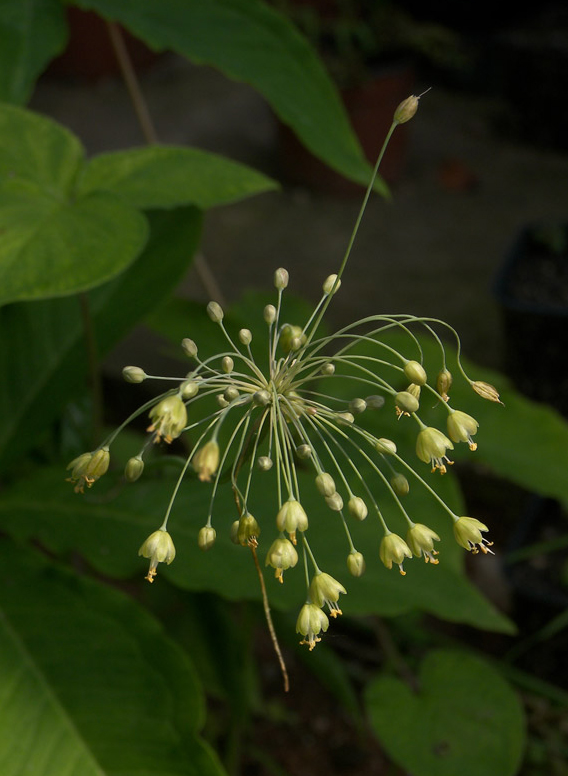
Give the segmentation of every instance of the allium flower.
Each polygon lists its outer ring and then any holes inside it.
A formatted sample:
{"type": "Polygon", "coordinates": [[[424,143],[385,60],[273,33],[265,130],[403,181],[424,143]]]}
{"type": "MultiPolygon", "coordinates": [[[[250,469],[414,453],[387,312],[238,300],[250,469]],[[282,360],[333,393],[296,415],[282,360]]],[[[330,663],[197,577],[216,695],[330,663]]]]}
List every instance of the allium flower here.
{"type": "Polygon", "coordinates": [[[453,527],[455,539],[459,545],[472,552],[472,554],[476,554],[481,550],[484,554],[493,553],[489,548],[493,545],[481,535],[488,530],[487,526],[474,518],[461,516],[455,521],[453,527]]]}
{"type": "Polygon", "coordinates": [[[442,432],[435,428],[431,427],[424,427],[418,434],[416,445],[416,454],[423,462],[431,464],[433,473],[438,468],[443,475],[447,471],[445,463],[451,464],[446,455],[446,451],[453,448],[453,444],[442,432]]]}
{"type": "Polygon", "coordinates": [[[168,565],[174,560],[176,553],[174,544],[168,532],[165,529],[162,528],[152,533],[144,542],[140,548],[138,554],[150,560],[149,570],[146,579],[152,583],[155,576],[158,563],[165,563],[168,565]]]}
{"type": "Polygon", "coordinates": [[[306,603],[300,611],[296,625],[296,632],[305,637],[300,643],[302,645],[306,644],[311,652],[321,639],[318,634],[323,631],[326,632],[329,626],[329,622],[328,618],[321,608],[313,603],[306,603]]]}
{"type": "MultiPolygon", "coordinates": [[[[338,596],[346,591],[341,582],[320,571],[308,539],[309,532],[340,530],[345,534],[348,572],[357,578],[366,570],[363,555],[356,549],[353,537],[367,515],[382,538],[379,555],[387,569],[396,564],[404,576],[402,563],[415,555],[433,563],[438,536],[424,525],[414,523],[401,504],[413,479],[413,490],[422,486],[453,519],[456,538],[465,549],[487,552],[488,543],[480,535],[487,527],[471,518],[458,518],[398,450],[397,441],[373,433],[363,419],[371,413],[396,412],[407,415],[401,423],[418,423],[417,457],[444,474],[453,441],[467,441],[473,449],[477,422],[464,412],[452,410],[446,402],[451,379],[442,338],[434,330],[443,327],[460,342],[455,331],[438,320],[399,314],[377,314],[345,326],[330,337],[322,333],[321,321],[341,285],[341,281],[374,180],[373,175],[340,268],[324,280],[321,297],[306,321],[286,320],[286,292],[290,279],[284,267],[274,273],[275,299],[256,313],[257,321],[265,324],[261,343],[252,342],[254,326],[233,331],[219,302],[209,302],[206,313],[225,343],[222,353],[203,355],[192,338],[184,337],[180,349],[191,362],[191,371],[176,378],[151,376],[139,367],[127,367],[123,375],[128,382],[170,381],[175,386],[145,404],[111,434],[98,451],[80,456],[69,465],[76,492],[92,485],[108,468],[110,444],[131,420],[149,411],[149,439],[127,465],[124,477],[132,483],[144,473],[143,457],[151,442],[171,442],[183,435],[187,456],[171,495],[161,529],[148,538],[139,552],[150,559],[148,578],[152,582],[158,562],[172,562],[176,552],[166,528],[175,499],[188,473],[194,471],[201,482],[192,481],[187,487],[211,487],[208,514],[184,517],[194,521],[199,547],[213,550],[220,522],[236,546],[250,550],[261,579],[263,574],[256,554],[262,532],[266,561],[282,584],[284,571],[295,568],[301,551],[309,597],[298,618],[297,629],[312,650],[330,622],[320,607],[327,605],[333,617],[339,613],[338,596]],[[418,335],[412,330],[434,339],[440,355],[430,372],[437,375],[435,386],[429,384],[418,335]],[[406,542],[386,524],[380,507],[385,499],[410,527],[406,542]],[[448,437],[434,426],[427,427],[420,417],[421,408],[434,403],[441,415],[448,413],[448,437]],[[237,515],[217,514],[216,495],[225,485],[232,490],[237,515]],[[260,481],[275,500],[268,515],[255,504],[260,481]],[[303,491],[310,488],[321,496],[320,507],[305,515],[303,491]],[[393,330],[406,335],[406,342],[398,352],[386,338],[393,330]]],[[[479,395],[498,402],[498,395],[491,385],[470,380],[461,364],[458,346],[457,370],[479,395]]],[[[392,129],[412,116],[419,102],[414,96],[399,106],[392,129]]],[[[270,616],[262,579],[266,617],[270,616]]],[[[320,542],[323,551],[332,543],[320,542]]]]}

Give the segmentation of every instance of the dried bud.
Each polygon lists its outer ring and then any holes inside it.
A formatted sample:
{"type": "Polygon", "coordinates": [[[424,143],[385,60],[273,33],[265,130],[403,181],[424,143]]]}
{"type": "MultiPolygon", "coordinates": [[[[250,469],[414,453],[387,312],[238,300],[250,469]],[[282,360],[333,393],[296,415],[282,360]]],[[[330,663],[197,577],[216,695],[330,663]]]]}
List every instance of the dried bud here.
{"type": "Polygon", "coordinates": [[[289,278],[289,274],[287,270],[283,268],[280,268],[275,271],[274,276],[274,283],[275,287],[279,290],[283,290],[288,286],[289,278]]]}
{"type": "Polygon", "coordinates": [[[198,536],[198,545],[201,550],[206,551],[210,549],[215,542],[216,538],[216,532],[214,528],[210,526],[205,526],[200,529],[198,536]]]}
{"type": "Polygon", "coordinates": [[[438,393],[439,393],[443,400],[447,402],[449,398],[448,393],[451,387],[453,380],[452,376],[450,372],[447,368],[443,368],[438,374],[436,382],[436,389],[438,393]]]}
{"type": "Polygon", "coordinates": [[[475,392],[483,398],[498,403],[503,404],[495,387],[488,383],[481,381],[472,381],[471,385],[475,392]]]}
{"type": "Polygon", "coordinates": [[[216,323],[220,323],[223,319],[224,315],[223,311],[221,307],[217,302],[212,301],[207,304],[207,312],[211,320],[216,323]]]}
{"type": "Polygon", "coordinates": [[[182,341],[181,346],[184,352],[188,357],[193,358],[197,355],[198,351],[197,345],[193,340],[185,337],[182,341]]]}
{"type": "Polygon", "coordinates": [[[122,371],[122,376],[126,382],[134,384],[143,382],[147,376],[143,369],[139,367],[135,366],[125,366],[122,371]]]}

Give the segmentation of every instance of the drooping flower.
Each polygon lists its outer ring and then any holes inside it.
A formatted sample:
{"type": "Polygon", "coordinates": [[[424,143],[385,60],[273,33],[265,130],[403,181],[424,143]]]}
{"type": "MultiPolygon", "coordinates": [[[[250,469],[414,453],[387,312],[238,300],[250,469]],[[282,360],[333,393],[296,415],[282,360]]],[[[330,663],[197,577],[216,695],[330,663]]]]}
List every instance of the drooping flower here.
{"type": "Polygon", "coordinates": [[[275,569],[275,576],[279,582],[283,583],[283,571],[294,567],[298,560],[298,555],[291,541],[282,536],[274,541],[268,551],[265,565],[269,565],[275,569]]]}
{"type": "Polygon", "coordinates": [[[479,424],[473,417],[459,410],[451,410],[447,420],[448,433],[453,442],[467,442],[471,451],[477,450],[477,444],[473,441],[472,436],[476,434],[479,424]]]}
{"type": "Polygon", "coordinates": [[[325,572],[319,572],[313,576],[309,589],[309,595],[314,604],[321,608],[326,604],[330,611],[330,616],[334,617],[343,614],[337,603],[341,593],[345,594],[346,590],[342,584],[325,572]]]}
{"type": "Polygon", "coordinates": [[[494,544],[482,536],[482,532],[488,531],[488,527],[475,518],[463,516],[457,519],[454,523],[453,529],[455,538],[458,544],[473,554],[477,554],[480,550],[485,554],[489,553],[493,554],[492,550],[488,549],[494,544]]]}
{"type": "Polygon", "coordinates": [[[438,554],[434,547],[434,541],[440,541],[440,537],[433,530],[422,524],[416,522],[408,531],[406,537],[406,541],[415,557],[419,557],[423,556],[426,563],[438,564],[440,562],[434,556],[438,554]]]}
{"type": "Polygon", "coordinates": [[[157,567],[158,563],[165,563],[168,565],[174,560],[176,553],[174,544],[169,533],[165,529],[160,528],[149,536],[142,545],[138,553],[139,555],[150,559],[149,571],[145,578],[152,583],[157,572],[157,567]]]}
{"type": "Polygon", "coordinates": [[[296,628],[296,632],[300,634],[304,637],[300,643],[302,645],[306,644],[311,652],[320,640],[319,632],[326,632],[329,626],[329,621],[327,616],[320,607],[313,603],[307,602],[302,608],[297,619],[296,628]]]}
{"type": "Polygon", "coordinates": [[[187,424],[187,411],[184,403],[179,395],[175,394],[164,398],[150,410],[149,416],[152,422],[147,430],[150,432],[155,432],[155,441],[159,443],[162,438],[168,444],[180,435],[187,424]]]}
{"type": "Polygon", "coordinates": [[[198,475],[199,480],[203,482],[209,482],[212,476],[217,470],[219,463],[220,452],[218,442],[210,440],[194,454],[192,462],[194,468],[198,475]]]}
{"type": "Polygon", "coordinates": [[[399,536],[391,532],[385,535],[381,541],[379,553],[381,560],[388,570],[392,569],[393,562],[398,565],[401,575],[406,575],[402,565],[405,558],[412,558],[412,553],[406,542],[399,536]]]}
{"type": "Polygon", "coordinates": [[[418,434],[416,445],[416,453],[419,459],[427,463],[431,464],[433,473],[438,468],[443,475],[447,471],[445,463],[451,464],[445,453],[448,449],[453,450],[453,443],[440,431],[433,427],[425,427],[418,434]]]}
{"type": "Polygon", "coordinates": [[[85,484],[89,488],[102,476],[107,472],[109,466],[110,458],[109,448],[105,446],[93,452],[83,453],[68,464],[67,469],[72,471],[68,481],[75,483],[74,491],[77,493],[83,493],[85,484]]]}

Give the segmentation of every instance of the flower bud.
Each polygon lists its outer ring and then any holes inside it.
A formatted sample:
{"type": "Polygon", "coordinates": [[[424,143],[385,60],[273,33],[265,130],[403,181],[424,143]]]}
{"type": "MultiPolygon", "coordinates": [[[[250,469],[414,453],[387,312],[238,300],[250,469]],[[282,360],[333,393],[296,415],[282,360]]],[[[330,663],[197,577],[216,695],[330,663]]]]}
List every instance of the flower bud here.
{"type": "Polygon", "coordinates": [[[223,311],[221,307],[217,302],[212,301],[207,304],[207,312],[211,320],[216,323],[220,323],[223,319],[224,315],[223,311]]]}
{"type": "Polygon", "coordinates": [[[285,324],[282,328],[280,336],[280,345],[285,352],[288,352],[298,350],[306,341],[306,336],[303,332],[302,327],[289,324],[285,324]]]}
{"type": "Polygon", "coordinates": [[[380,453],[385,454],[392,455],[396,455],[397,449],[395,442],[389,439],[385,438],[378,438],[375,443],[375,450],[380,453]]]}
{"type": "Polygon", "coordinates": [[[389,571],[394,563],[399,566],[401,575],[407,574],[403,569],[402,564],[405,558],[412,558],[412,552],[404,540],[396,534],[392,533],[388,533],[382,539],[379,552],[380,559],[389,571]]]}
{"type": "Polygon", "coordinates": [[[366,505],[363,499],[356,496],[352,496],[349,500],[347,506],[349,512],[351,516],[360,521],[362,521],[366,518],[368,514],[368,510],[366,505]]]}
{"type": "Polygon", "coordinates": [[[315,605],[321,608],[325,605],[329,607],[330,616],[335,617],[342,614],[341,610],[337,604],[340,594],[346,594],[346,589],[336,580],[327,573],[319,572],[314,575],[309,588],[309,597],[315,605]]]}
{"type": "Polygon", "coordinates": [[[200,529],[198,536],[198,545],[201,550],[206,551],[210,549],[215,542],[216,536],[216,532],[214,528],[210,526],[205,526],[200,529]]]}
{"type": "Polygon", "coordinates": [[[144,469],[144,462],[141,456],[136,456],[129,459],[126,465],[124,474],[127,481],[132,483],[138,480],[142,474],[144,469]]]}
{"type": "Polygon", "coordinates": [[[483,398],[498,403],[503,404],[495,387],[488,383],[481,381],[474,381],[470,383],[475,392],[483,398]]]}
{"type": "Polygon", "coordinates": [[[332,376],[335,372],[336,369],[334,364],[329,362],[325,364],[324,364],[321,369],[321,373],[326,376],[332,376]]]}
{"type": "Polygon", "coordinates": [[[404,367],[404,372],[407,378],[413,383],[420,386],[426,384],[427,380],[427,375],[422,365],[418,361],[410,360],[412,361],[407,361],[404,367]]]}
{"type": "Polygon", "coordinates": [[[406,389],[406,391],[418,400],[420,400],[421,389],[420,385],[413,383],[411,383],[406,389]]]}
{"type": "Polygon", "coordinates": [[[351,400],[349,404],[349,410],[353,415],[362,413],[366,410],[367,406],[366,402],[361,398],[356,398],[351,400]]]}
{"type": "Polygon", "coordinates": [[[152,583],[155,576],[158,563],[165,563],[168,565],[174,560],[176,552],[174,544],[168,532],[164,529],[160,529],[152,533],[144,542],[139,550],[138,555],[150,559],[149,571],[145,578],[152,583]]]}
{"type": "Polygon", "coordinates": [[[326,503],[331,510],[338,512],[342,510],[343,506],[343,500],[340,494],[337,491],[330,496],[326,496],[325,499],[326,503]]]}
{"type": "Polygon", "coordinates": [[[255,405],[260,406],[266,406],[270,403],[271,399],[271,395],[269,391],[265,389],[261,389],[253,394],[253,401],[255,405]]]}
{"type": "Polygon", "coordinates": [[[239,397],[239,393],[238,389],[234,386],[229,386],[224,392],[223,396],[227,404],[235,400],[239,397]]]}
{"type": "Polygon", "coordinates": [[[184,338],[181,343],[181,347],[184,352],[188,357],[193,358],[197,355],[198,351],[197,345],[193,340],[188,338],[184,338]]]}
{"type": "Polygon", "coordinates": [[[297,457],[303,460],[309,458],[312,454],[312,449],[310,445],[306,444],[302,444],[296,447],[296,451],[297,457]]]}
{"type": "Polygon", "coordinates": [[[408,531],[406,537],[407,543],[415,557],[419,557],[423,556],[426,563],[438,564],[438,560],[434,556],[438,554],[434,549],[434,541],[440,541],[440,537],[432,530],[423,524],[418,523],[413,525],[408,531]]]}
{"type": "Polygon", "coordinates": [[[180,391],[181,397],[184,401],[188,401],[196,396],[199,390],[199,384],[194,380],[185,380],[180,387],[180,391]]]}
{"type": "Polygon", "coordinates": [[[185,405],[178,394],[165,397],[149,411],[149,417],[152,422],[148,429],[149,432],[155,432],[155,442],[159,442],[163,438],[165,442],[169,444],[174,439],[179,437],[187,424],[187,411],[185,405]]]}
{"type": "Polygon", "coordinates": [[[448,434],[454,443],[467,442],[471,451],[477,450],[477,444],[472,440],[472,436],[476,434],[479,424],[473,417],[459,410],[455,411],[452,409],[447,419],[448,434]]]}
{"type": "Polygon", "coordinates": [[[312,603],[305,603],[300,612],[296,624],[296,632],[304,636],[300,644],[308,646],[311,652],[320,640],[319,632],[326,632],[329,626],[329,621],[326,614],[319,607],[312,603]]]}
{"type": "Polygon", "coordinates": [[[447,368],[443,368],[438,374],[436,382],[436,389],[438,393],[439,393],[443,400],[447,402],[449,398],[448,393],[451,387],[453,380],[451,373],[447,368]]]}
{"type": "Polygon", "coordinates": [[[226,356],[222,358],[221,365],[222,371],[228,374],[233,371],[234,367],[234,361],[230,356],[226,356]]]}
{"type": "Polygon", "coordinates": [[[322,473],[317,476],[315,480],[316,486],[321,495],[325,497],[331,496],[332,494],[336,492],[336,487],[333,478],[330,474],[326,473],[322,473]]]}
{"type": "Polygon", "coordinates": [[[399,124],[408,122],[413,117],[417,111],[419,102],[419,96],[411,95],[399,104],[394,113],[393,121],[399,124]]]}
{"type": "Polygon", "coordinates": [[[199,480],[209,482],[212,476],[217,470],[219,463],[219,446],[216,441],[210,440],[194,454],[192,462],[194,468],[198,475],[199,480]]]}
{"type": "Polygon", "coordinates": [[[216,399],[217,403],[221,409],[224,409],[229,406],[229,403],[222,394],[217,394],[216,399]]]}
{"type": "Polygon", "coordinates": [[[446,449],[453,450],[453,444],[442,432],[432,427],[422,428],[418,435],[416,446],[416,453],[419,459],[427,463],[431,463],[433,473],[438,468],[442,474],[446,473],[446,463],[451,464],[446,455],[446,449]]]}
{"type": "Polygon", "coordinates": [[[350,425],[354,423],[354,415],[350,412],[338,412],[335,417],[340,424],[350,425]]]}
{"type": "Polygon", "coordinates": [[[338,291],[341,285],[341,280],[338,280],[337,274],[330,274],[324,282],[323,287],[324,294],[329,295],[333,293],[334,294],[338,291]]]}
{"type": "Polygon", "coordinates": [[[273,465],[272,459],[268,456],[260,456],[257,461],[258,468],[262,471],[267,471],[271,469],[273,465]]]}
{"type": "Polygon", "coordinates": [[[269,565],[275,569],[275,576],[282,584],[283,580],[283,571],[295,566],[298,560],[298,555],[292,543],[287,539],[283,537],[279,537],[273,543],[268,551],[265,565],[269,565]]]}
{"type": "Polygon", "coordinates": [[[355,552],[350,553],[347,558],[347,566],[350,574],[354,577],[358,577],[362,576],[365,571],[366,567],[364,556],[359,552],[355,552]]]}
{"type": "Polygon", "coordinates": [[[231,524],[230,533],[230,538],[232,543],[236,545],[241,545],[238,537],[238,533],[240,521],[236,520],[231,524]]]}
{"type": "Polygon", "coordinates": [[[409,491],[409,483],[406,477],[401,473],[395,473],[390,480],[391,486],[396,494],[400,497],[407,495],[409,491]]]}
{"type": "Polygon", "coordinates": [[[256,540],[260,534],[261,530],[259,525],[255,518],[249,513],[243,514],[238,522],[237,531],[237,537],[238,543],[242,546],[247,546],[250,540],[256,540]]]}
{"type": "Polygon", "coordinates": [[[125,366],[122,371],[122,376],[126,382],[135,384],[143,382],[147,376],[143,369],[139,367],[135,366],[125,366]]]}
{"type": "Polygon", "coordinates": [[[369,396],[365,399],[368,409],[379,409],[384,406],[385,400],[383,396],[377,395],[373,395],[369,396]]]}
{"type": "Polygon", "coordinates": [[[246,346],[250,344],[252,340],[252,332],[248,329],[244,328],[239,331],[238,336],[241,343],[246,346]]]}
{"type": "Polygon", "coordinates": [[[419,409],[419,400],[409,392],[405,391],[400,391],[395,396],[395,401],[398,415],[405,414],[409,415],[415,412],[419,409]]]}
{"type": "Polygon", "coordinates": [[[279,290],[283,290],[288,286],[289,278],[289,274],[287,270],[283,268],[280,268],[275,271],[274,276],[274,283],[275,287],[279,290]]]}
{"type": "Polygon", "coordinates": [[[270,325],[275,322],[276,316],[276,309],[273,304],[269,304],[264,307],[263,315],[265,322],[270,325]]]}

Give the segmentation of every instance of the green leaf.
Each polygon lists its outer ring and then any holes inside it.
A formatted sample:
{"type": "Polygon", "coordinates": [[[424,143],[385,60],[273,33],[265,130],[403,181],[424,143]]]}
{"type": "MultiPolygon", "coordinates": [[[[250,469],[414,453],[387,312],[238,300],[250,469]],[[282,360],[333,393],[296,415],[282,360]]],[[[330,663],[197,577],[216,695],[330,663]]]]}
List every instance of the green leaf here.
{"type": "Polygon", "coordinates": [[[148,226],[143,214],[109,192],[98,192],[77,199],[72,191],[73,182],[83,163],[83,150],[74,136],[52,121],[16,107],[5,105],[0,107],[0,130],[3,140],[0,156],[0,232],[3,238],[0,244],[0,305],[9,302],[67,295],[92,288],[124,271],[142,250],[147,238],[148,226]]]}
{"type": "Polygon", "coordinates": [[[282,121],[292,127],[307,148],[337,171],[364,184],[370,180],[370,168],[351,129],[344,109],[336,90],[312,48],[287,19],[260,0],[150,0],[141,4],[138,0],[79,0],[74,4],[97,12],[106,18],[118,21],[156,50],[172,50],[199,64],[212,65],[233,79],[250,84],[262,94],[282,121]]]}
{"type": "MultiPolygon", "coordinates": [[[[449,523],[435,502],[419,494],[409,495],[415,501],[406,503],[411,514],[416,514],[441,535],[439,566],[432,566],[416,559],[406,563],[407,576],[402,578],[396,569],[389,571],[379,562],[378,551],[383,531],[372,518],[351,527],[354,543],[367,559],[367,572],[359,580],[348,577],[345,563],[348,549],[338,516],[325,508],[310,476],[300,471],[299,478],[302,502],[310,518],[310,543],[323,570],[342,581],[349,592],[341,606],[346,614],[377,614],[392,616],[418,609],[449,620],[503,632],[513,632],[513,627],[467,580],[462,569],[465,552],[455,544],[449,523]]],[[[0,505],[0,526],[20,540],[37,540],[57,555],[79,550],[100,573],[119,578],[146,574],[146,564],[135,554],[145,538],[160,525],[176,480],[166,476],[155,479],[146,477],[131,486],[119,488],[110,474],[83,497],[74,495],[62,469],[46,469],[7,490],[0,505]]],[[[227,484],[219,489],[212,518],[218,534],[214,548],[205,554],[197,548],[197,533],[207,519],[211,488],[189,477],[178,493],[169,524],[178,554],[172,564],[158,571],[184,590],[215,592],[232,600],[257,600],[260,596],[258,580],[249,550],[234,545],[229,539],[230,525],[236,516],[233,496],[227,484]]],[[[278,534],[273,523],[276,512],[275,484],[270,473],[254,479],[249,506],[261,525],[259,559],[263,567],[267,549],[278,534]]],[[[298,610],[306,597],[303,574],[300,568],[284,573],[285,585],[278,584],[270,567],[264,572],[271,605],[284,610],[298,610]]],[[[451,478],[439,482],[440,495],[457,508],[459,497],[451,478]]],[[[386,503],[383,512],[387,520],[396,527],[401,517],[386,503]]]]}
{"type": "Polygon", "coordinates": [[[190,148],[167,146],[149,146],[95,156],[87,165],[78,183],[78,192],[83,195],[96,191],[109,191],[121,197],[131,205],[142,209],[155,208],[167,208],[187,204],[192,204],[204,209],[237,201],[244,197],[277,188],[277,184],[265,176],[245,166],[211,153],[190,148]]]}
{"type": "Polygon", "coordinates": [[[0,593],[0,630],[3,648],[0,653],[0,714],[3,721],[0,733],[0,770],[4,776],[20,776],[25,773],[37,776],[121,776],[126,773],[139,776],[220,776],[223,772],[216,759],[198,734],[203,722],[203,702],[199,681],[186,655],[166,637],[157,622],[123,594],[65,572],[4,540],[0,544],[0,556],[5,578],[0,593]]]}
{"type": "Polygon", "coordinates": [[[517,772],[524,748],[525,726],[521,704],[509,686],[491,666],[479,658],[463,652],[438,649],[428,654],[421,666],[418,691],[414,693],[404,682],[391,676],[380,676],[367,687],[366,700],[372,725],[386,751],[395,762],[414,776],[480,776],[512,776],[517,772]]]}
{"type": "MultiPolygon", "coordinates": [[[[87,357],[85,351],[83,325],[78,299],[73,298],[7,305],[0,310],[0,372],[8,378],[0,381],[0,466],[5,469],[17,462],[20,455],[39,441],[42,433],[61,413],[63,407],[70,399],[83,393],[86,388],[87,357]]],[[[149,214],[150,239],[144,252],[128,270],[116,279],[90,293],[88,298],[96,334],[99,355],[103,355],[126,334],[133,325],[157,305],[175,287],[186,270],[198,243],[201,227],[201,215],[194,207],[149,214]]]]}
{"type": "Polygon", "coordinates": [[[51,59],[62,51],[67,39],[67,27],[64,8],[60,0],[3,0],[0,4],[0,101],[19,103],[26,103],[31,94],[36,80],[51,59]]]}

